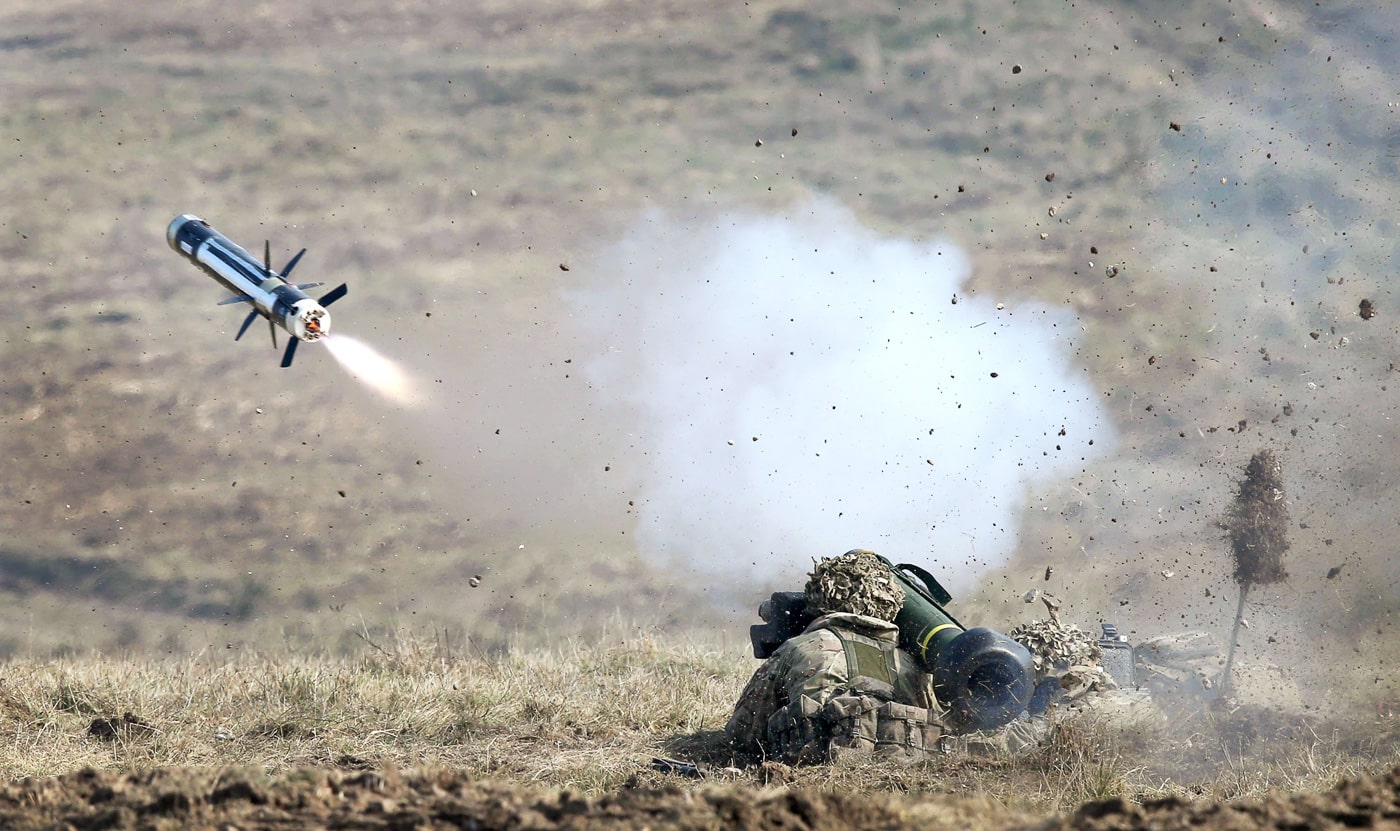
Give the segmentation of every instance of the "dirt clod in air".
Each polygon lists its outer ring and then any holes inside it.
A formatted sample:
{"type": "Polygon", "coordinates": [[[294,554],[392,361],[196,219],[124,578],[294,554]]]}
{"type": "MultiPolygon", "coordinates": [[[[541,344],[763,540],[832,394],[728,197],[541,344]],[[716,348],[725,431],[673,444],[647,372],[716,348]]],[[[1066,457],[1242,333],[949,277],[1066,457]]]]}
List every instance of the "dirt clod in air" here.
{"type": "Polygon", "coordinates": [[[1288,577],[1281,558],[1290,546],[1287,537],[1288,515],[1280,465],[1272,451],[1265,449],[1254,454],[1247,466],[1235,500],[1225,521],[1235,559],[1234,580],[1243,588],[1280,582],[1288,577]]]}

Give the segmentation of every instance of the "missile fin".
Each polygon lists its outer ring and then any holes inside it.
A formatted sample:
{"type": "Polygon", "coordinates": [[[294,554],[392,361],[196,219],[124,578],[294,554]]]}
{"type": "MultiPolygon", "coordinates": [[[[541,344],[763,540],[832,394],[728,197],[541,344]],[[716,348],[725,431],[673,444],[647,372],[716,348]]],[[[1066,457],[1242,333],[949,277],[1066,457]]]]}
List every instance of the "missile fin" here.
{"type": "Polygon", "coordinates": [[[270,240],[265,240],[265,252],[263,264],[263,275],[265,279],[271,275],[270,256],[270,240]]]}
{"type": "Polygon", "coordinates": [[[348,293],[348,288],[347,284],[343,283],[321,297],[318,302],[324,307],[328,306],[344,296],[348,293]]]}
{"type": "Polygon", "coordinates": [[[300,342],[297,338],[291,338],[288,343],[281,362],[281,367],[286,368],[291,365],[298,346],[300,342]]]}
{"type": "Polygon", "coordinates": [[[282,276],[284,280],[292,271],[304,254],[306,253],[307,249],[303,248],[288,263],[284,268],[282,272],[282,276]]]}
{"type": "Polygon", "coordinates": [[[242,295],[232,296],[217,302],[216,305],[230,305],[236,303],[252,303],[253,301],[249,297],[242,295]]]}
{"type": "Polygon", "coordinates": [[[255,309],[254,311],[250,311],[240,327],[235,337],[236,341],[240,339],[259,314],[255,309]]]}
{"type": "Polygon", "coordinates": [[[277,327],[270,316],[268,319],[270,335],[274,349],[278,347],[276,333],[277,327]]]}

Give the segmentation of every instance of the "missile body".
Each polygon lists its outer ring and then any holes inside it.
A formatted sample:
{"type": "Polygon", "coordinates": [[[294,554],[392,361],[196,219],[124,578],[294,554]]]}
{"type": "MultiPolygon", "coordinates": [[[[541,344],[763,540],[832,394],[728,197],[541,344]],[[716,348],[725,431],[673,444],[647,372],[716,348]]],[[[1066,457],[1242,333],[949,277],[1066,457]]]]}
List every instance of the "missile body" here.
{"type": "MultiPolygon", "coordinates": [[[[298,342],[319,340],[330,332],[331,319],[325,307],[347,293],[344,283],[317,301],[303,292],[322,283],[292,285],[285,280],[304,252],[305,248],[293,258],[280,274],[271,269],[267,254],[262,263],[198,216],[183,214],[172,221],[167,230],[167,240],[171,248],[184,256],[235,295],[222,303],[248,303],[254,307],[234,338],[239,339],[258,314],[267,319],[271,326],[280,327],[293,336],[287,347],[282,366],[290,365],[298,342]]],[[[273,341],[276,346],[276,336],[273,328],[273,341]]]]}

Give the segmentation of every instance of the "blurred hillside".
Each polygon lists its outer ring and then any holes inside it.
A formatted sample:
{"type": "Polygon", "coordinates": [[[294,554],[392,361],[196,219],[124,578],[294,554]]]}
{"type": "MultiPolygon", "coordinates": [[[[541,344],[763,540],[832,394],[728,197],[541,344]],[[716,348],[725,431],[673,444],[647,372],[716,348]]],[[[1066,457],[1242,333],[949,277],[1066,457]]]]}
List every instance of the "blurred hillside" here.
{"type": "MultiPolygon", "coordinates": [[[[3,649],[196,649],[251,643],[341,649],[388,626],[431,627],[491,649],[514,637],[642,624],[684,629],[720,625],[738,642],[756,595],[782,586],[723,585],[653,559],[633,542],[644,495],[631,469],[647,432],[595,398],[586,367],[610,347],[570,335],[565,293],[608,267],[599,257],[648,211],[798,213],[814,195],[835,200],[873,231],[909,241],[949,240],[966,250],[972,269],[962,295],[1071,315],[1074,368],[1097,392],[1112,429],[1054,445],[1080,472],[1006,495],[1023,516],[1008,565],[974,552],[886,551],[895,559],[990,573],[963,614],[1008,624],[1029,615],[1019,597],[1034,586],[1059,593],[1078,620],[1109,616],[1138,636],[1184,626],[1224,630],[1235,596],[1218,520],[1251,453],[1270,446],[1282,461],[1294,523],[1289,582],[1255,598],[1248,647],[1287,659],[1315,650],[1319,630],[1374,651],[1391,642],[1400,587],[1390,545],[1397,517],[1390,415],[1398,350],[1392,269],[1398,14],[1360,2],[1063,3],[782,3],[485,2],[458,8],[360,2],[132,9],[114,4],[23,1],[0,10],[0,151],[5,175],[0,250],[9,272],[0,375],[3,649]],[[284,372],[255,329],[235,345],[238,310],[215,306],[221,290],[163,245],[165,223],[188,210],[251,249],[270,238],[275,266],[306,245],[298,277],[350,283],[335,323],[409,367],[433,392],[417,412],[378,400],[311,346],[284,372]]],[[[1352,652],[1335,677],[1395,688],[1352,652]]],[[[836,539],[816,557],[870,542],[836,539]]]]}

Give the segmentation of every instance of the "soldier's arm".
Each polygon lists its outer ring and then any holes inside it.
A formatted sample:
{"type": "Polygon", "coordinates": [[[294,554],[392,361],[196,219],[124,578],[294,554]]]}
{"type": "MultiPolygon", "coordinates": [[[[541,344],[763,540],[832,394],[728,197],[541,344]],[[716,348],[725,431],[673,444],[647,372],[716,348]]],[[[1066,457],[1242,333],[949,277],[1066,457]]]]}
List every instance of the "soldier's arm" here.
{"type": "Polygon", "coordinates": [[[774,654],[754,674],[746,685],[725,728],[725,733],[736,753],[742,756],[762,756],[760,744],[764,740],[768,718],[787,702],[782,701],[784,668],[780,655],[774,654]]]}

